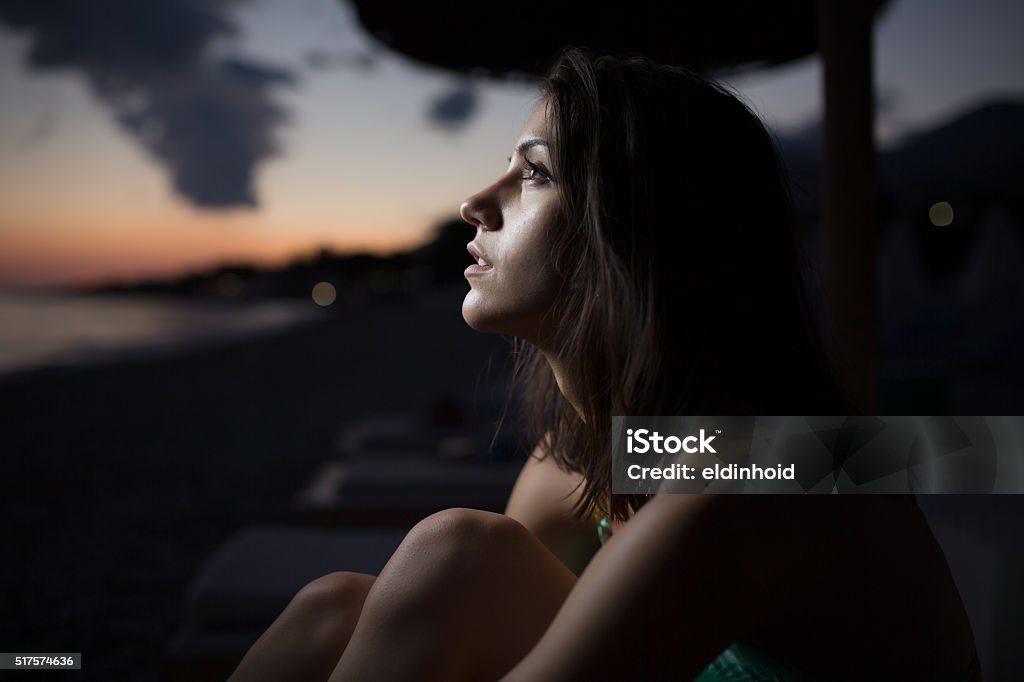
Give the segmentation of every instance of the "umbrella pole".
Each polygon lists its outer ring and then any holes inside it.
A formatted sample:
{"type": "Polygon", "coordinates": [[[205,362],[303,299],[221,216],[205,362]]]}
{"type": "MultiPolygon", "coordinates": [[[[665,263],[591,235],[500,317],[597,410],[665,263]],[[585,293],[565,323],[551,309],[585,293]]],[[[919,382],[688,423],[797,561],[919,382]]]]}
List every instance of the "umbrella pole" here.
{"type": "Polygon", "coordinates": [[[818,0],[818,39],[824,65],[824,195],[823,220],[825,251],[825,315],[827,347],[830,359],[849,398],[864,414],[877,414],[879,407],[878,311],[875,149],[873,135],[872,4],[861,0],[818,0]]]}

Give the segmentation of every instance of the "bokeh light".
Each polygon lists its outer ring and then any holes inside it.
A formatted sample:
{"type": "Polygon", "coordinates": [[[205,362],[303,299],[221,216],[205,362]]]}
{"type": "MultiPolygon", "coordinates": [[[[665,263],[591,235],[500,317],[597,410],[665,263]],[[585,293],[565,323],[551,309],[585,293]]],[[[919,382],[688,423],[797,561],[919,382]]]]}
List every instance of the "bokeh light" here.
{"type": "Polygon", "coordinates": [[[336,299],[336,289],[332,283],[321,281],[314,286],[312,290],[312,300],[318,305],[327,307],[332,304],[336,299]]]}
{"type": "Polygon", "coordinates": [[[953,221],[954,216],[952,207],[950,203],[945,201],[941,201],[932,205],[929,210],[929,219],[934,226],[941,227],[949,226],[953,221]]]}

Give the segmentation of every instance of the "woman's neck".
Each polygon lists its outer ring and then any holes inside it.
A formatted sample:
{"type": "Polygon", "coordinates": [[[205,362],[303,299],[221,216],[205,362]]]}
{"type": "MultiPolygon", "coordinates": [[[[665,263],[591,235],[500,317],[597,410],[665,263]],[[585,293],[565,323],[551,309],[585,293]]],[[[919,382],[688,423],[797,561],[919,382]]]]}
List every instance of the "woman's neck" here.
{"type": "Polygon", "coordinates": [[[566,400],[574,409],[583,421],[586,422],[586,417],[581,407],[581,403],[576,395],[564,361],[561,357],[551,352],[542,349],[541,351],[548,363],[552,371],[556,383],[561,393],[566,400]]]}

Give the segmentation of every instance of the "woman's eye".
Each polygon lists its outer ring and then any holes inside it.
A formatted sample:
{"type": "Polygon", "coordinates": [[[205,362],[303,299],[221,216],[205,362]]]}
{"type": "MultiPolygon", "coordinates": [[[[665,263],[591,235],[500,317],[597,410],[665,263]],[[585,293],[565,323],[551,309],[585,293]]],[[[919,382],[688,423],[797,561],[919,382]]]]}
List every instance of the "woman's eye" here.
{"type": "Polygon", "coordinates": [[[547,176],[541,168],[532,162],[526,161],[527,166],[521,179],[528,180],[540,180],[544,181],[548,179],[547,176]]]}
{"type": "MultiPolygon", "coordinates": [[[[536,164],[524,158],[523,160],[527,167],[523,169],[523,173],[520,177],[521,180],[544,182],[550,179],[544,170],[536,164]]],[[[510,164],[513,157],[508,157],[507,160],[510,164]]]]}

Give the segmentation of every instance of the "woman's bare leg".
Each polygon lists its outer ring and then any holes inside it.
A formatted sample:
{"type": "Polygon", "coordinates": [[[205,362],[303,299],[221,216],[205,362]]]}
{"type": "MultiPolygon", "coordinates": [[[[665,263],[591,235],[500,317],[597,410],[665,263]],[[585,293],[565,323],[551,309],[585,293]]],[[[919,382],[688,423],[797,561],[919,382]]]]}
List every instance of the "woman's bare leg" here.
{"type": "Polygon", "coordinates": [[[468,509],[451,509],[432,515],[412,529],[369,591],[355,630],[329,681],[334,682],[410,680],[495,680],[513,667],[539,640],[577,580],[575,575],[522,525],[504,515],[468,509]]]}
{"type": "Polygon", "coordinates": [[[374,576],[348,572],[335,572],[314,580],[299,591],[281,614],[249,650],[228,682],[279,682],[283,680],[326,680],[342,654],[354,630],[365,599],[375,580],[374,576]]]}

